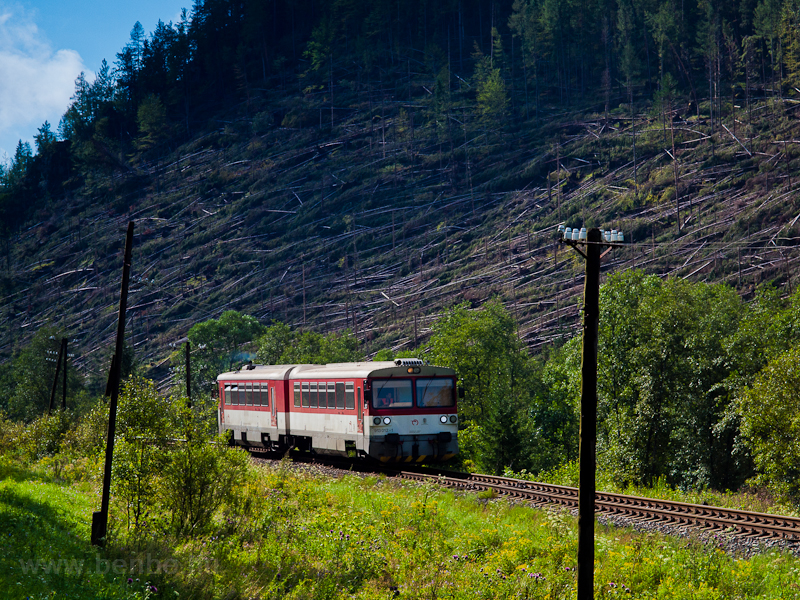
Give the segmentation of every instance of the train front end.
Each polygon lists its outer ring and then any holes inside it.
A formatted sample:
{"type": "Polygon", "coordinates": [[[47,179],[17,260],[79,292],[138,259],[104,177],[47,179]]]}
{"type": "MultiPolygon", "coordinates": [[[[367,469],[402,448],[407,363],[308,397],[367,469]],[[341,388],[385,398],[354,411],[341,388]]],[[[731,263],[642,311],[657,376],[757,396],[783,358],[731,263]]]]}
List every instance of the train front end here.
{"type": "Polygon", "coordinates": [[[393,367],[374,370],[364,382],[366,415],[365,421],[366,453],[371,457],[384,462],[439,462],[448,460],[458,453],[457,431],[458,425],[456,374],[452,369],[425,365],[420,359],[397,359],[393,367]]]}

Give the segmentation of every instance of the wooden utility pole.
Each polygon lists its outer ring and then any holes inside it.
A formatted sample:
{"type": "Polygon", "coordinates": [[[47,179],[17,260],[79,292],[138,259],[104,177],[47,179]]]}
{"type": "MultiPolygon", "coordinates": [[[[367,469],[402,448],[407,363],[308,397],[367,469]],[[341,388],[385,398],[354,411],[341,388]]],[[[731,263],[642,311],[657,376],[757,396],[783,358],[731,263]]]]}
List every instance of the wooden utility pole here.
{"type": "Polygon", "coordinates": [[[66,362],[67,356],[67,338],[62,338],[53,382],[48,410],[48,416],[52,412],[61,369],[63,360],[63,368],[64,372],[63,377],[63,385],[62,410],[66,410],[67,376],[66,362]]]}
{"type": "Polygon", "coordinates": [[[102,493],[101,510],[93,513],[91,537],[91,544],[101,547],[105,546],[108,526],[108,516],[110,496],[110,489],[118,398],[120,385],[125,326],[125,319],[131,260],[134,224],[131,220],[128,225],[123,264],[123,272],[120,297],[116,344],[116,348],[108,384],[110,395],[109,418],[102,493]]]}
{"type": "Polygon", "coordinates": [[[66,409],[67,385],[67,360],[68,356],[67,345],[67,338],[62,338],[62,345],[63,367],[63,379],[62,402],[62,410],[65,411],[66,409]]]}
{"type": "Polygon", "coordinates": [[[599,292],[600,260],[602,245],[602,235],[600,229],[594,228],[588,231],[586,248],[583,337],[581,374],[582,378],[581,389],[580,440],[579,453],[579,495],[577,581],[577,600],[593,600],[594,538],[594,522],[596,481],[595,476],[595,460],[597,405],[597,367],[599,320],[599,292]]]}
{"type": "Polygon", "coordinates": [[[190,360],[191,356],[191,350],[190,343],[187,339],[185,346],[185,362],[186,382],[186,386],[187,404],[188,408],[192,408],[191,395],[191,364],[190,360]]]}

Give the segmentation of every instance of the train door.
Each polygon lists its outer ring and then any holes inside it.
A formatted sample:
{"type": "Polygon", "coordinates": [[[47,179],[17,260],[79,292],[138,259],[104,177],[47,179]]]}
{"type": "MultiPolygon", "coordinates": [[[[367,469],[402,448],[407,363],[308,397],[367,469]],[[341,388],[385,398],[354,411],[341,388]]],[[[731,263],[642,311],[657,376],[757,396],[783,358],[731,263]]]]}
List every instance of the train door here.
{"type": "Polygon", "coordinates": [[[269,396],[271,416],[271,427],[277,427],[277,415],[276,398],[275,385],[271,384],[269,388],[269,396]]]}
{"type": "Polygon", "coordinates": [[[363,420],[362,387],[357,387],[356,392],[357,421],[357,431],[360,435],[364,433],[363,420]]]}
{"type": "Polygon", "coordinates": [[[221,434],[224,428],[225,419],[224,408],[225,397],[223,389],[223,383],[219,382],[219,398],[218,421],[218,430],[221,434]]]}

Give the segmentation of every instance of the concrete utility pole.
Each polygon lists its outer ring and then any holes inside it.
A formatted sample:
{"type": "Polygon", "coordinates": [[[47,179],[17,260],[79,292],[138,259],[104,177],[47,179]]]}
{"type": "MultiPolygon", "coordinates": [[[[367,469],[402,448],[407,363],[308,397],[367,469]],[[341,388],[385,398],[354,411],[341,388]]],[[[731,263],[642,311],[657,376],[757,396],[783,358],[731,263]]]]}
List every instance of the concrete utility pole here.
{"type": "Polygon", "coordinates": [[[101,547],[105,546],[108,524],[108,516],[110,497],[110,489],[118,398],[120,385],[125,326],[125,318],[130,272],[134,225],[131,220],[128,225],[123,264],[123,272],[120,297],[116,345],[111,371],[107,388],[110,393],[109,420],[102,492],[101,511],[93,513],[91,537],[91,544],[101,547]]]}
{"type": "Polygon", "coordinates": [[[594,520],[596,487],[595,466],[597,407],[597,369],[599,318],[599,289],[600,259],[602,247],[602,235],[599,229],[594,228],[588,231],[586,248],[582,361],[582,367],[579,463],[579,495],[577,581],[578,600],[591,600],[593,596],[594,540],[594,520]]]}

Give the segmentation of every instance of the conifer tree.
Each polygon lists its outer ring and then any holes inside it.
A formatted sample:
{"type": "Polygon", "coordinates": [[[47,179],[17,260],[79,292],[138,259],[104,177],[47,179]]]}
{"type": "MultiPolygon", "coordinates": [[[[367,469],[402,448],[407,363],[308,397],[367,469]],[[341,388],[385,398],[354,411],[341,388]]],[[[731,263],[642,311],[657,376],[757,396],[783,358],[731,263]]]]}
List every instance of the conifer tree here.
{"type": "Polygon", "coordinates": [[[782,11],[780,35],[784,62],[786,68],[785,75],[785,79],[788,86],[793,87],[800,87],[800,1],[796,0],[787,0],[782,11]]]}
{"type": "Polygon", "coordinates": [[[475,68],[473,78],[476,89],[476,97],[479,113],[485,125],[492,127],[501,128],[507,114],[508,97],[505,82],[501,73],[501,67],[504,63],[504,54],[497,30],[493,28],[492,33],[493,39],[492,52],[489,56],[483,55],[476,43],[474,55],[475,61],[475,68]]]}

